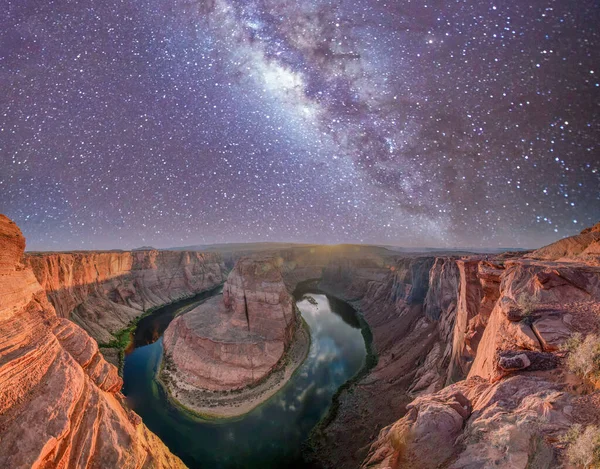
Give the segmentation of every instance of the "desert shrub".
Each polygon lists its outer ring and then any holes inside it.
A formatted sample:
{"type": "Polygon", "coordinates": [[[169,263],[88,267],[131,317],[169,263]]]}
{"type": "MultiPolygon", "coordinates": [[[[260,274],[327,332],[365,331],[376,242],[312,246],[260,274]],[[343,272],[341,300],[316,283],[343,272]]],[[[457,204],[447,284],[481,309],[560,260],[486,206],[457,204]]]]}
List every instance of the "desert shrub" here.
{"type": "Polygon", "coordinates": [[[600,340],[596,334],[589,334],[583,340],[581,334],[577,333],[570,337],[568,341],[562,347],[570,353],[567,360],[567,365],[570,371],[580,376],[587,378],[599,377],[600,371],[600,340]]]}
{"type": "Polygon", "coordinates": [[[567,451],[567,457],[570,463],[578,467],[589,468],[597,468],[600,464],[600,431],[597,426],[590,425],[582,431],[580,426],[569,437],[574,440],[569,444],[567,451]],[[579,434],[573,438],[574,434],[578,431],[579,434]]]}
{"type": "Polygon", "coordinates": [[[392,447],[396,453],[396,459],[399,461],[403,459],[407,456],[407,449],[412,439],[411,433],[409,428],[404,427],[398,428],[391,428],[389,436],[389,440],[392,447]]]}
{"type": "Polygon", "coordinates": [[[536,306],[536,297],[531,295],[523,294],[519,295],[518,301],[523,313],[523,318],[529,318],[534,311],[536,306]]]}
{"type": "Polygon", "coordinates": [[[578,439],[582,432],[583,428],[581,424],[573,424],[568,430],[568,431],[559,438],[559,441],[564,444],[570,445],[578,439]]]}

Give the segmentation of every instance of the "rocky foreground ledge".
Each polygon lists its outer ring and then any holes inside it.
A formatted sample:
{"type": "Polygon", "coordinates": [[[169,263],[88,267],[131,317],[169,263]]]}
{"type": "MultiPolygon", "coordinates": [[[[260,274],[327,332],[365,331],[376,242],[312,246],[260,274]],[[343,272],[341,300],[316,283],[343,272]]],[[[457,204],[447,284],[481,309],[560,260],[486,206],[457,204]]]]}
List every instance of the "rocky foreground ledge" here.
{"type": "Polygon", "coordinates": [[[222,296],[215,297],[173,320],[165,332],[163,341],[164,351],[161,378],[172,398],[187,409],[204,416],[230,417],[244,414],[269,398],[284,385],[307,355],[310,339],[283,281],[280,257],[268,257],[241,258],[227,278],[222,296]]]}
{"type": "Polygon", "coordinates": [[[595,468],[600,466],[600,223],[578,235],[565,239],[521,257],[516,256],[476,257],[444,261],[445,267],[455,263],[459,269],[433,268],[425,307],[428,317],[439,322],[438,330],[450,332],[439,348],[434,346],[417,372],[409,393],[418,397],[406,406],[404,417],[381,429],[371,446],[361,467],[376,469],[416,468],[423,469],[443,468],[456,469],[495,467],[509,469],[556,468],[595,468]],[[439,377],[446,380],[440,387],[439,377]]]}
{"type": "Polygon", "coordinates": [[[165,469],[186,467],[141,421],[139,416],[124,406],[124,398],[120,393],[122,382],[115,367],[104,360],[95,341],[81,328],[67,319],[59,317],[31,268],[22,263],[25,241],[18,227],[4,215],[0,215],[0,468],[148,468],[165,469]]]}

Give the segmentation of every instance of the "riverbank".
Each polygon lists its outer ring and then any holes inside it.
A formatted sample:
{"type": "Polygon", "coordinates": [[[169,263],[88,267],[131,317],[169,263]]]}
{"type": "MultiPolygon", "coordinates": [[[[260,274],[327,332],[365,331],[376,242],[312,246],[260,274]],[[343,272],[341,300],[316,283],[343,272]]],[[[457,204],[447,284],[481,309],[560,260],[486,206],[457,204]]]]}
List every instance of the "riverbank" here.
{"type": "Polygon", "coordinates": [[[332,397],[331,404],[328,410],[318,423],[312,429],[306,441],[303,445],[303,454],[308,462],[317,464],[324,459],[319,455],[324,449],[323,443],[326,439],[325,431],[330,424],[337,418],[342,399],[346,393],[351,392],[352,388],[370,373],[374,369],[378,362],[378,355],[374,348],[373,339],[373,334],[370,327],[365,318],[358,301],[345,300],[341,294],[320,284],[320,281],[313,281],[312,285],[308,282],[306,287],[323,293],[342,302],[346,303],[352,307],[360,328],[363,339],[365,344],[366,354],[364,365],[358,370],[356,374],[339,387],[332,397]]]}
{"type": "Polygon", "coordinates": [[[301,324],[297,329],[291,344],[279,362],[276,368],[266,377],[252,386],[237,390],[221,392],[198,389],[186,383],[178,377],[178,372],[164,352],[156,379],[163,388],[171,403],[194,416],[206,419],[229,419],[243,416],[267,401],[287,384],[309,354],[311,341],[310,328],[299,312],[296,311],[301,324]]]}
{"type": "Polygon", "coordinates": [[[132,346],[135,332],[141,320],[149,316],[157,310],[168,307],[176,307],[180,303],[184,303],[174,313],[173,317],[184,313],[192,309],[205,300],[207,295],[212,296],[218,294],[224,284],[220,284],[215,287],[201,291],[189,296],[185,296],[178,298],[171,302],[162,305],[149,308],[135,318],[124,328],[113,333],[114,339],[108,343],[98,344],[99,349],[106,360],[117,367],[120,375],[122,375],[125,355],[132,346]],[[188,303],[188,301],[193,300],[198,297],[199,300],[188,303]]]}

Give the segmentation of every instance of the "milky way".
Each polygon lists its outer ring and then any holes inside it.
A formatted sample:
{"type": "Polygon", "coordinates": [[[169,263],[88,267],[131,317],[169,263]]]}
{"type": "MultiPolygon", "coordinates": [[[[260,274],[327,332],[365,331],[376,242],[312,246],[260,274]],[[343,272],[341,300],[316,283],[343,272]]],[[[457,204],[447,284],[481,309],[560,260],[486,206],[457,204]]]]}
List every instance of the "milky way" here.
{"type": "Polygon", "coordinates": [[[600,220],[600,5],[592,0],[474,2],[458,1],[340,1],[240,0],[58,1],[2,0],[0,27],[0,210],[21,225],[30,249],[95,249],[253,241],[352,242],[421,246],[538,246],[577,232],[600,220]]]}

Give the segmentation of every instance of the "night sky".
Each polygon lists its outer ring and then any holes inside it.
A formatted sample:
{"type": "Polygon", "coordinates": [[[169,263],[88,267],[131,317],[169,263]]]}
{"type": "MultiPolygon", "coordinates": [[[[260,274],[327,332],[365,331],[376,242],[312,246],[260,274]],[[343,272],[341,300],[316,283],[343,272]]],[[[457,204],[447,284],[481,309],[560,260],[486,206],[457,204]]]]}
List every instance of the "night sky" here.
{"type": "Polygon", "coordinates": [[[28,249],[96,249],[254,241],[347,242],[446,247],[540,246],[600,221],[600,3],[596,0],[413,1],[237,0],[93,0],[0,0],[0,211],[18,222],[28,240],[28,249]]]}

